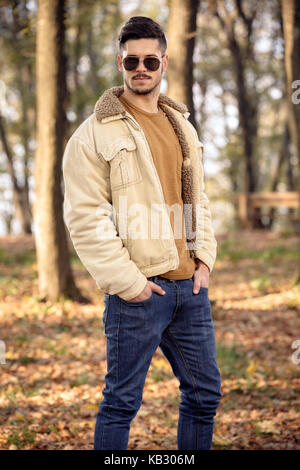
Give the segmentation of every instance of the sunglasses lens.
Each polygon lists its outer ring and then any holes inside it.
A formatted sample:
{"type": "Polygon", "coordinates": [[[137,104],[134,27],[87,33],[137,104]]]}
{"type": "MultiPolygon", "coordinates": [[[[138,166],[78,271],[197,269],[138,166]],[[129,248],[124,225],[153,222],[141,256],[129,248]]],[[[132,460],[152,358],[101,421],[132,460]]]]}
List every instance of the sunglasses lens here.
{"type": "Polygon", "coordinates": [[[159,68],[160,64],[160,60],[157,58],[147,58],[145,59],[144,60],[144,64],[148,70],[155,71],[159,68]]]}
{"type": "Polygon", "coordinates": [[[123,61],[124,68],[129,71],[131,71],[135,69],[138,65],[139,63],[139,59],[134,57],[126,57],[123,61]]]}
{"type": "MultiPolygon", "coordinates": [[[[125,57],[123,61],[124,68],[128,71],[131,71],[136,69],[139,63],[139,59],[136,57],[125,57]]],[[[146,68],[151,71],[155,71],[159,68],[160,64],[160,60],[158,58],[152,57],[154,58],[150,57],[149,58],[145,58],[143,62],[146,68]]]]}

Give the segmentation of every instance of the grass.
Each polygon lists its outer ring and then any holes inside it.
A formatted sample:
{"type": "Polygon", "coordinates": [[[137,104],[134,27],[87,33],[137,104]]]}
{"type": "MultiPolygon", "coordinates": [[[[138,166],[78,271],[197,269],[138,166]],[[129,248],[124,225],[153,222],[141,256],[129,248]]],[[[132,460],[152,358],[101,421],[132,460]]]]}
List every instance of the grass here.
{"type": "Polygon", "coordinates": [[[251,288],[256,289],[261,293],[267,293],[269,288],[271,287],[271,281],[268,275],[263,275],[259,277],[252,280],[251,279],[250,286],[251,288]]]}
{"type": "Polygon", "coordinates": [[[57,347],[57,342],[55,341],[54,345],[51,340],[48,337],[44,343],[45,350],[49,351],[47,352],[52,352],[56,355],[61,356],[65,356],[67,353],[68,349],[66,345],[61,347],[57,347]]]}
{"type": "MultiPolygon", "coordinates": [[[[35,249],[28,250],[17,253],[12,253],[8,250],[0,247],[0,265],[2,264],[11,267],[28,266],[36,263],[36,253],[35,249]]],[[[82,266],[82,263],[76,253],[71,253],[70,258],[71,264],[76,265],[82,266]]]]}
{"type": "Polygon", "coordinates": [[[173,377],[173,376],[170,372],[166,371],[163,369],[154,367],[150,372],[150,376],[155,383],[169,379],[173,377]]]}
{"type": "Polygon", "coordinates": [[[86,384],[90,383],[89,382],[89,375],[85,373],[81,374],[80,374],[73,380],[71,380],[69,381],[70,387],[77,387],[86,384]]]}
{"type": "Polygon", "coordinates": [[[9,251],[2,248],[0,248],[0,264],[3,264],[10,267],[23,266],[27,266],[33,264],[36,260],[36,255],[35,250],[27,250],[23,252],[17,253],[14,254],[9,252],[9,251]]]}
{"type": "Polygon", "coordinates": [[[29,356],[22,356],[18,358],[17,362],[22,363],[20,364],[25,364],[37,362],[37,359],[33,357],[29,356]]]}
{"type": "Polygon", "coordinates": [[[244,353],[239,351],[234,347],[228,347],[221,344],[218,341],[216,345],[217,351],[217,361],[219,369],[223,376],[234,376],[239,378],[246,377],[247,373],[247,368],[249,364],[248,358],[244,353]]]}
{"type": "Polygon", "coordinates": [[[14,339],[18,345],[22,345],[28,343],[30,340],[30,336],[25,333],[20,333],[14,337],[14,339]]]}
{"type": "Polygon", "coordinates": [[[31,430],[28,428],[28,424],[26,423],[21,429],[15,430],[10,433],[7,440],[8,448],[11,446],[15,446],[17,449],[21,449],[27,445],[33,445],[35,441],[36,436],[36,432],[31,430]]]}
{"type": "Polygon", "coordinates": [[[289,247],[282,245],[277,245],[269,247],[264,249],[258,250],[253,249],[249,250],[238,246],[238,241],[233,239],[220,242],[218,248],[218,259],[223,260],[229,260],[233,262],[236,262],[243,259],[251,259],[263,261],[278,261],[282,259],[286,261],[291,260],[291,261],[300,260],[300,252],[295,248],[289,247]]]}

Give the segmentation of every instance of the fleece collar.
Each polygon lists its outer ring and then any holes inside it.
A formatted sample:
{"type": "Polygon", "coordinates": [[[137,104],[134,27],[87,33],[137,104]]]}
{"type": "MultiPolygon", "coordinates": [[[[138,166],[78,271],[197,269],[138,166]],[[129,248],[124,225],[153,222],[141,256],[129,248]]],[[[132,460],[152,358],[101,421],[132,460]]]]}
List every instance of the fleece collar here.
{"type": "MultiPolygon", "coordinates": [[[[109,89],[104,92],[100,97],[96,103],[94,109],[95,114],[98,121],[115,115],[119,115],[124,116],[126,112],[124,107],[118,98],[124,91],[124,86],[117,86],[109,89]]],[[[189,114],[186,105],[182,103],[177,102],[173,100],[164,94],[162,92],[159,96],[158,103],[160,105],[166,105],[180,112],[185,115],[189,114]]]]}

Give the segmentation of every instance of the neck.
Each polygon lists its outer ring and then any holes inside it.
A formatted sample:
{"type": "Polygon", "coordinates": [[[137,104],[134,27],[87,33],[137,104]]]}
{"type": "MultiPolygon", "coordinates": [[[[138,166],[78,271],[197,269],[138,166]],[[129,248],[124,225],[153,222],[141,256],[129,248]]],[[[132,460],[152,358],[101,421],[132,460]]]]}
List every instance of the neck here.
{"type": "Polygon", "coordinates": [[[149,113],[154,113],[158,112],[158,100],[160,92],[160,87],[157,87],[149,93],[144,95],[140,95],[133,92],[124,84],[124,92],[123,94],[124,98],[134,105],[149,113]]]}

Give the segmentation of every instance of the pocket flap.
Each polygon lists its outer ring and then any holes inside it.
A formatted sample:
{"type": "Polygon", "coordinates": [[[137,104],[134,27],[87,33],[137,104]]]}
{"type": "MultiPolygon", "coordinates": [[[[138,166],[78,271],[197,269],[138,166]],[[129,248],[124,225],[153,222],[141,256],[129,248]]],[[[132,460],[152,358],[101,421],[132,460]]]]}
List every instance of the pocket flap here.
{"type": "Polygon", "coordinates": [[[101,153],[106,161],[109,161],[113,159],[117,153],[124,149],[131,151],[136,149],[136,144],[132,136],[128,135],[126,136],[121,136],[116,138],[108,144],[103,148],[101,149],[101,153]]]}

